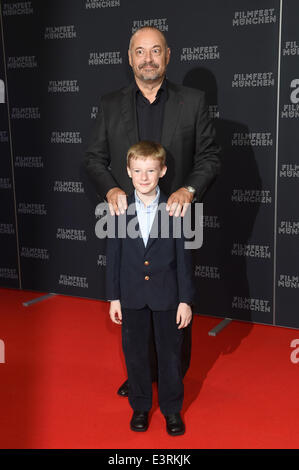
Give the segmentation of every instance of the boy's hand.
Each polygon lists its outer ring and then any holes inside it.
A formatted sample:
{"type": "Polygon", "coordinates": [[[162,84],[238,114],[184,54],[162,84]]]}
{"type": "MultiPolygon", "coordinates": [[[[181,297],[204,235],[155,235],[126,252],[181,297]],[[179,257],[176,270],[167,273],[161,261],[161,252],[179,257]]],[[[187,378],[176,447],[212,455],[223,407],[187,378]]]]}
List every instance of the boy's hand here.
{"type": "Polygon", "coordinates": [[[192,310],[190,306],[186,303],[181,302],[178,307],[177,312],[176,323],[179,324],[178,329],[184,328],[188,326],[188,325],[191,321],[192,317],[192,310]]]}
{"type": "Polygon", "coordinates": [[[119,300],[114,300],[110,302],[110,305],[109,314],[112,321],[113,322],[117,324],[122,324],[122,318],[121,305],[119,300]]]}

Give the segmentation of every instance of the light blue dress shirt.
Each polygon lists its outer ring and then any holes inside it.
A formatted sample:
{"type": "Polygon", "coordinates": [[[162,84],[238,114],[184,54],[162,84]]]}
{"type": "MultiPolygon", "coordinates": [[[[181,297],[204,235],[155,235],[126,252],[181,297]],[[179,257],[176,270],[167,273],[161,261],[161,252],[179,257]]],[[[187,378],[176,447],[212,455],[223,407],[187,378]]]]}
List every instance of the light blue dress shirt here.
{"type": "Polygon", "coordinates": [[[147,244],[150,232],[156,212],[159,202],[160,192],[159,185],[156,188],[156,196],[150,205],[146,206],[144,204],[140,199],[137,194],[136,189],[135,190],[135,195],[136,211],[138,219],[140,230],[143,240],[145,247],[147,244]]]}

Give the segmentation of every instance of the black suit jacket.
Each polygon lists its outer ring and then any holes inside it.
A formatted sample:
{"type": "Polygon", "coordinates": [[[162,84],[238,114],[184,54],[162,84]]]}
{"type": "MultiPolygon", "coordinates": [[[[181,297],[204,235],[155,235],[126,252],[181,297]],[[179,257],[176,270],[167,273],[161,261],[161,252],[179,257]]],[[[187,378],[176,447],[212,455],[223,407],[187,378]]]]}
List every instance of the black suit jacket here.
{"type": "MultiPolygon", "coordinates": [[[[187,185],[193,186],[197,191],[197,198],[200,199],[214,178],[218,174],[220,166],[219,155],[219,149],[214,140],[214,131],[211,121],[208,116],[208,109],[205,103],[204,93],[198,90],[174,84],[167,81],[168,98],[165,107],[161,143],[167,151],[167,173],[159,182],[160,188],[168,195],[182,186],[187,185]]],[[[97,117],[85,158],[86,168],[96,187],[97,192],[103,199],[111,188],[117,186],[121,188],[129,195],[134,189],[126,170],[126,154],[129,147],[139,141],[136,108],[136,92],[133,84],[120,90],[106,95],[101,98],[97,117]]]]}
{"type": "MultiPolygon", "coordinates": [[[[191,251],[184,248],[184,237],[174,238],[173,233],[173,220],[182,225],[182,218],[169,217],[164,205],[161,209],[161,213],[157,210],[146,248],[140,233],[138,238],[119,238],[116,231],[116,238],[107,238],[106,265],[106,297],[110,300],[120,300],[122,308],[139,309],[147,305],[154,311],[176,309],[180,302],[193,303],[195,293],[193,275],[191,251]],[[169,228],[169,238],[163,238],[161,230],[161,220],[165,220],[169,228]],[[149,238],[153,233],[154,221],[158,221],[158,235],[154,238],[149,238]]],[[[124,214],[113,218],[114,221],[125,217],[126,227],[136,215],[136,210],[132,215],[124,214]]],[[[161,192],[159,203],[167,202],[167,196],[161,192]]],[[[135,202],[134,192],[128,199],[128,205],[135,202]]],[[[112,217],[108,211],[107,217],[112,217]]],[[[137,222],[137,231],[139,227],[137,222]]]]}

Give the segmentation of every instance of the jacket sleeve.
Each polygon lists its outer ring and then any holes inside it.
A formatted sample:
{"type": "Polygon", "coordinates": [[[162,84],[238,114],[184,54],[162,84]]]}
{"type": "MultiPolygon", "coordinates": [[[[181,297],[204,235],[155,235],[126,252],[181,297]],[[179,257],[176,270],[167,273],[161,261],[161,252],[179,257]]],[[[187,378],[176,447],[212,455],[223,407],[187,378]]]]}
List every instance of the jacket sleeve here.
{"type": "Polygon", "coordinates": [[[175,238],[176,244],[177,272],[178,292],[179,302],[182,302],[190,304],[194,303],[195,293],[195,289],[193,267],[192,250],[185,248],[185,239],[183,231],[183,222],[181,217],[177,217],[179,218],[175,218],[175,223],[180,224],[180,229],[181,237],[175,238]]]}
{"type": "Polygon", "coordinates": [[[196,125],[195,146],[196,144],[194,159],[193,157],[194,165],[192,171],[188,176],[184,184],[195,188],[197,200],[201,200],[205,192],[211,183],[220,171],[220,146],[215,141],[215,130],[212,121],[209,117],[208,107],[205,98],[205,93],[201,91],[198,101],[198,106],[195,127],[196,125]]]}
{"type": "Polygon", "coordinates": [[[111,223],[111,227],[115,222],[115,236],[109,236],[109,229],[108,234],[106,246],[106,299],[111,301],[112,300],[120,300],[121,293],[120,290],[120,274],[121,252],[121,240],[117,234],[117,216],[111,216],[109,212],[107,215],[107,224],[111,223]]]}
{"type": "Polygon", "coordinates": [[[105,198],[108,191],[114,187],[119,186],[113,177],[109,168],[110,160],[109,148],[103,103],[101,99],[95,124],[92,131],[84,161],[87,173],[95,185],[97,193],[103,198],[105,198]]]}

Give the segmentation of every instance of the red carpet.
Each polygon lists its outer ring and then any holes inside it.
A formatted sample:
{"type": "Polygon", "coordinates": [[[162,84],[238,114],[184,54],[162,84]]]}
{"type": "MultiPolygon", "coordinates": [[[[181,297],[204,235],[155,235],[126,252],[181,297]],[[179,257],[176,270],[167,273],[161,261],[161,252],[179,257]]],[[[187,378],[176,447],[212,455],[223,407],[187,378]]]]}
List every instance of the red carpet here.
{"type": "Polygon", "coordinates": [[[158,408],[156,390],[149,430],[145,433],[133,433],[129,428],[131,410],[126,399],[116,396],[116,390],[126,375],[121,349],[120,327],[112,324],[108,316],[108,303],[71,297],[58,296],[25,308],[21,303],[43,294],[1,288],[0,338],[5,342],[5,363],[0,365],[0,403],[1,409],[0,448],[82,448],[106,448],[110,449],[137,448],[188,448],[299,448],[299,402],[298,397],[299,365],[290,361],[290,342],[299,336],[298,330],[285,329],[234,322],[216,337],[208,337],[208,331],[220,320],[206,317],[195,317],[193,328],[193,353],[191,367],[185,379],[185,403],[183,412],[186,425],[185,436],[169,437],[165,430],[164,419],[158,408]]]}

